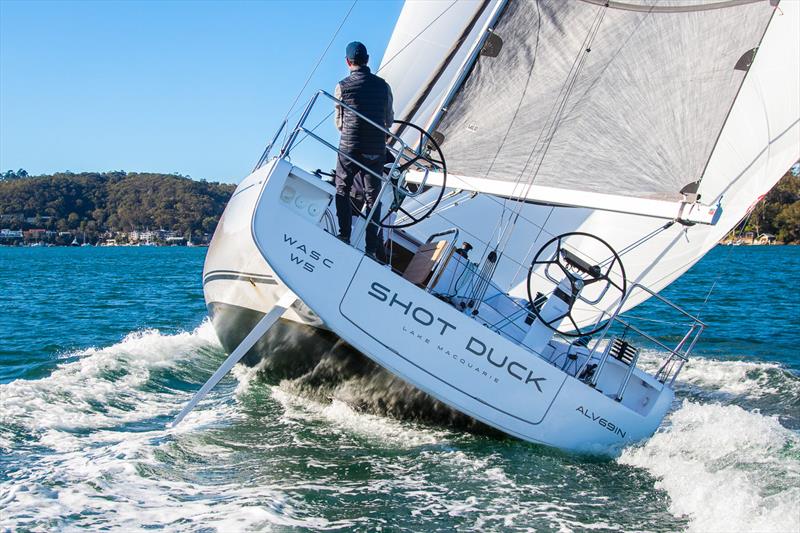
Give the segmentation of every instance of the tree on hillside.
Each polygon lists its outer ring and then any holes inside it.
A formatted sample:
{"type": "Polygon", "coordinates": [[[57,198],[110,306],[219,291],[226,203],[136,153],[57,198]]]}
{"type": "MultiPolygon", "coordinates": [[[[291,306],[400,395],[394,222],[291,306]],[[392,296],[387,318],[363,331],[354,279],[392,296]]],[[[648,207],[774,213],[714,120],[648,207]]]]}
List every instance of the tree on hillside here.
{"type": "Polygon", "coordinates": [[[20,169],[15,172],[11,170],[6,171],[5,173],[0,173],[0,181],[7,180],[14,180],[23,178],[28,177],[28,173],[25,169],[20,169]]]}
{"type": "MultiPolygon", "coordinates": [[[[195,235],[213,232],[221,214],[235,186],[227,184],[194,181],[180,176],[148,173],[127,173],[117,171],[106,173],[62,173],[11,180],[3,179],[0,183],[0,214],[16,214],[22,217],[7,223],[14,229],[26,229],[33,227],[65,231],[86,231],[94,235],[87,235],[87,240],[94,240],[105,231],[130,231],[134,229],[164,229],[184,235],[195,235]],[[31,219],[34,223],[25,223],[24,219],[31,219]]],[[[15,177],[20,172],[11,172],[15,177]]]]}
{"type": "Polygon", "coordinates": [[[800,219],[796,214],[796,208],[792,207],[800,200],[800,177],[790,171],[783,177],[754,209],[750,216],[749,221],[745,229],[747,231],[752,231],[757,235],[768,233],[775,234],[782,242],[794,242],[798,240],[798,232],[800,232],[800,219]]]}
{"type": "Polygon", "coordinates": [[[775,225],[777,232],[777,239],[784,242],[800,242],[800,201],[796,201],[782,209],[776,218],[775,225]]]}

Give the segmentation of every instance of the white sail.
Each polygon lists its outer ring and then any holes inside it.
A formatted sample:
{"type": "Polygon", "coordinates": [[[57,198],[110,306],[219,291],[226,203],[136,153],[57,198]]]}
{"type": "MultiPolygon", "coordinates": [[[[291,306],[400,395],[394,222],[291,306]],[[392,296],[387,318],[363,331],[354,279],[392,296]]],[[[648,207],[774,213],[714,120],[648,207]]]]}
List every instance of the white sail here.
{"type": "Polygon", "coordinates": [[[463,64],[473,44],[481,35],[488,19],[500,0],[422,0],[405,3],[383,56],[380,73],[391,85],[394,98],[395,114],[396,118],[424,125],[437,110],[436,106],[459,69],[463,64]]]}
{"type": "MultiPolygon", "coordinates": [[[[600,235],[622,254],[628,277],[658,291],[679,277],[715,245],[777,181],[800,155],[800,47],[795,46],[800,24],[800,3],[782,1],[776,8],[769,2],[722,2],[715,10],[668,13],[654,13],[619,10],[614,16],[632,16],[644,26],[648,18],[684,16],[690,25],[712,15],[716,21],[727,20],[725,13],[757,13],[746,39],[738,26],[730,37],[736,46],[725,44],[725,66],[716,74],[727,84],[729,100],[712,114],[716,129],[700,128],[706,135],[695,144],[671,130],[664,132],[653,128],[633,145],[620,141],[621,154],[612,166],[585,168],[584,151],[576,149],[570,157],[560,156],[562,172],[556,172],[555,166],[548,172],[575,180],[595,180],[587,192],[567,189],[568,180],[539,188],[562,193],[543,204],[527,203],[520,209],[524,219],[511,236],[496,274],[499,284],[519,297],[526,297],[525,274],[533,253],[553,235],[568,231],[584,231],[600,235]],[[618,165],[638,153],[647,165],[655,165],[653,157],[639,153],[640,146],[648,146],[663,167],[663,180],[638,182],[642,186],[653,185],[644,195],[670,198],[657,200],[627,197],[628,208],[639,207],[642,215],[614,212],[609,203],[594,205],[574,201],[592,195],[591,188],[605,182],[609,192],[622,196],[634,190],[634,186],[611,189],[619,178],[618,165]],[[670,204],[682,186],[700,179],[699,194],[704,203],[723,204],[716,225],[664,226],[670,212],[678,214],[678,204],[658,219],[654,207],[670,204]],[[737,66],[742,54],[758,45],[750,63],[737,66]],[[690,159],[681,156],[687,149],[696,151],[690,159]],[[675,151],[668,156],[662,152],[671,145],[675,151]],[[592,207],[560,207],[566,205],[588,205],[592,207]],[[665,164],[672,159],[676,166],[665,164]]],[[[497,228],[485,222],[500,217],[504,206],[495,196],[479,195],[409,230],[420,236],[451,226],[462,226],[462,237],[480,248],[493,246],[497,228]]],[[[459,161],[485,163],[470,154],[479,148],[469,142],[475,135],[456,131],[451,118],[446,116],[441,127],[445,134],[444,152],[450,167],[458,169],[459,161]]],[[[466,176],[457,187],[514,197],[522,190],[514,182],[486,179],[487,187],[466,176]]],[[[683,118],[697,109],[697,103],[686,95],[674,102],[675,114],[683,118]]],[[[582,311],[582,324],[595,320],[598,310],[587,308],[582,311]]],[[[671,2],[657,4],[661,7],[703,6],[708,3],[671,2]]],[[[571,2],[570,9],[597,10],[595,3],[571,2]]],[[[647,299],[647,294],[634,294],[627,302],[628,309],[647,299]]],[[[632,116],[630,110],[622,106],[614,123],[632,116]]],[[[540,2],[540,6],[561,7],[563,3],[540,2]]],[[[632,179],[637,175],[622,167],[621,172],[632,179]]],[[[459,74],[455,71],[450,77],[450,83],[459,74]]],[[[498,58],[480,58],[490,63],[498,58]]],[[[500,142],[494,136],[487,143],[500,142]]]]}
{"type": "Polygon", "coordinates": [[[682,187],[701,178],[706,163],[747,70],[739,61],[756,49],[775,10],[768,2],[731,3],[707,2],[698,5],[706,9],[658,9],[664,2],[642,11],[581,1],[541,0],[537,2],[510,2],[492,31],[504,41],[497,57],[480,56],[438,125],[451,171],[457,174],[510,182],[518,181],[571,190],[680,201],[682,187]]]}

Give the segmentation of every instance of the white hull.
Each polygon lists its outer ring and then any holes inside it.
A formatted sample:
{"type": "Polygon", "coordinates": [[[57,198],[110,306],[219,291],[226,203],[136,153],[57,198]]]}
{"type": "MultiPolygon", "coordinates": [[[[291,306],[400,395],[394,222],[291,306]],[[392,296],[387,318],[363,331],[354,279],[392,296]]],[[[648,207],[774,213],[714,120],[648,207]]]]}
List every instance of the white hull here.
{"type": "MultiPolygon", "coordinates": [[[[322,327],[317,314],[348,343],[396,375],[461,412],[518,438],[571,450],[604,452],[647,437],[654,432],[675,397],[670,389],[637,370],[624,401],[620,403],[599,391],[617,389],[623,370],[615,371],[612,364],[596,391],[541,358],[496,334],[475,332],[476,322],[430,295],[424,293],[383,267],[364,258],[356,249],[344,245],[315,225],[294,216],[278,203],[276,191],[267,189],[258,205],[255,200],[274,164],[268,164],[245,180],[230,203],[209,251],[204,277],[206,299],[209,306],[222,302],[266,312],[286,285],[300,294],[317,313],[294,309],[284,317],[297,323],[322,327]],[[375,281],[397,292],[397,299],[412,298],[438,316],[445,316],[460,334],[442,343],[431,326],[424,331],[411,315],[398,314],[388,306],[369,306],[363,295],[375,281]],[[314,274],[290,261],[291,249],[287,237],[317,251],[330,267],[313,268],[314,274]],[[473,336],[472,352],[479,342],[493,349],[493,357],[469,361],[464,348],[473,336]],[[251,226],[260,228],[258,249],[251,236],[251,226]],[[243,267],[231,267],[233,258],[239,258],[243,267]],[[240,278],[230,279],[218,277],[228,272],[240,278]],[[431,356],[439,359],[431,366],[431,356]]],[[[286,178],[289,165],[283,161],[276,183],[286,178]]]]}
{"type": "MultiPolygon", "coordinates": [[[[359,316],[359,305],[348,307],[349,318],[368,325],[374,336],[344,337],[350,345],[421,390],[479,421],[522,439],[567,449],[602,453],[648,436],[654,432],[673,399],[672,391],[665,387],[656,405],[650,405],[645,416],[629,409],[607,414],[600,407],[604,398],[613,409],[617,403],[499,336],[496,340],[507,353],[514,353],[526,370],[523,379],[544,377],[546,381],[519,382],[521,367],[503,368],[485,364],[486,370],[461,356],[464,346],[442,346],[440,374],[446,376],[454,372],[477,376],[475,393],[465,394],[456,406],[437,391],[444,383],[440,378],[414,370],[414,363],[397,357],[397,353],[377,339],[394,340],[402,347],[413,341],[428,345],[433,339],[429,334],[419,339],[413,319],[402,325],[394,315],[381,316],[366,308],[360,308],[367,313],[359,316]],[[486,399],[496,396],[496,388],[519,387],[519,393],[508,406],[491,405],[486,399]],[[382,352],[389,354],[387,358],[375,357],[382,352]],[[547,394],[540,392],[537,383],[547,394]]],[[[287,287],[259,251],[250,231],[256,207],[270,164],[249,176],[241,183],[228,205],[208,250],[203,277],[205,299],[215,328],[230,352],[263,314],[267,313],[287,287]]],[[[288,366],[298,366],[288,374],[295,376],[311,368],[335,338],[317,314],[303,304],[288,310],[282,318],[305,332],[304,344],[293,346],[292,353],[273,353],[276,346],[282,347],[284,342],[267,339],[253,349],[249,362],[271,365],[270,358],[282,357],[283,374],[288,366]],[[316,354],[307,353],[315,344],[319,345],[316,354]]],[[[315,226],[309,226],[335,249],[330,254],[336,258],[337,270],[331,273],[330,287],[353,272],[360,272],[359,279],[383,279],[388,286],[400,278],[369,260],[363,261],[358,251],[344,245],[315,226]],[[337,259],[347,257],[347,263],[337,259]]],[[[299,229],[296,221],[272,219],[258,222],[278,228],[274,235],[280,240],[271,247],[276,251],[285,248],[283,229],[299,229]]],[[[343,301],[331,292],[312,304],[315,309],[343,301]]],[[[430,304],[447,314],[448,306],[430,296],[430,304]]],[[[640,380],[639,388],[664,387],[651,379],[646,385],[640,380]]],[[[462,316],[464,331],[476,325],[471,319],[462,316]]],[[[635,394],[629,394],[625,402],[642,402],[635,394]]],[[[271,208],[261,205],[260,218],[271,208]]],[[[298,340],[295,330],[291,340],[298,340]]]]}
{"type": "MultiPolygon", "coordinates": [[[[216,328],[229,350],[247,329],[230,336],[231,320],[222,319],[221,310],[241,316],[266,314],[288,290],[300,296],[283,319],[311,332],[342,339],[393,374],[465,414],[513,436],[570,450],[602,451],[648,437],[656,430],[675,396],[670,386],[705,325],[681,309],[671,306],[694,322],[675,349],[653,340],[671,354],[655,378],[637,369],[638,351],[623,336],[602,344],[619,311],[634,307],[660,291],[698,261],[754,205],[752,201],[767,192],[795,157],[800,126],[797,121],[796,78],[782,67],[779,51],[796,33],[798,10],[788,5],[772,22],[729,112],[699,190],[688,191],[676,214],[653,213],[646,193],[641,200],[625,196],[612,205],[606,197],[589,202],[561,187],[552,194],[566,195],[562,201],[522,195],[536,204],[501,198],[519,194],[486,190],[466,182],[439,203],[441,189],[403,190],[404,207],[416,213],[415,224],[404,232],[383,234],[398,251],[389,268],[364,258],[360,250],[334,239],[330,212],[333,187],[280,157],[261,167],[238,186],[211,244],[204,272],[204,294],[216,328]],[[588,274],[575,293],[574,277],[560,264],[571,294],[552,292],[550,282],[560,284],[547,270],[553,261],[528,269],[533,255],[555,236],[573,232],[570,247],[583,250],[584,260],[571,265],[588,274]],[[568,305],[570,314],[548,315],[572,320],[569,329],[585,332],[610,317],[609,326],[591,348],[541,335],[546,321],[533,309],[540,300],[537,292],[548,295],[545,307],[559,305],[553,295],[568,305]],[[630,284],[629,290],[579,295],[584,282],[609,281],[610,266],[625,263],[618,275],[630,284]],[[472,293],[460,292],[455,263],[467,272],[475,258],[485,273],[467,275],[472,293]],[[450,261],[458,236],[473,246],[472,258],[450,261]],[[436,290],[444,269],[452,269],[446,291],[436,290]],[[591,247],[593,239],[611,250],[614,259],[591,247]],[[434,262],[437,270],[411,269],[414,260],[418,266],[434,262]],[[431,240],[449,233],[454,242],[431,240]],[[563,365],[578,359],[573,374],[563,365]],[[493,307],[498,304],[518,308],[514,312],[493,307]],[[603,277],[598,272],[603,264],[611,264],[603,277]],[[684,213],[685,206],[704,213],[684,213]],[[489,296],[483,283],[492,283],[489,296]]],[[[288,155],[303,126],[317,98],[316,94],[280,154],[288,155]]],[[[272,360],[272,332],[260,351],[272,360]]],[[[555,174],[561,177],[568,165],[556,162],[555,174]]],[[[679,164],[666,164],[667,175],[683,167],[679,164]]],[[[416,170],[427,180],[429,169],[424,165],[416,170]]],[[[432,88],[441,92],[447,73],[432,88]]],[[[412,150],[396,137],[402,148],[396,155],[412,150]]],[[[678,185],[697,175],[687,171],[678,185]]],[[[720,45],[720,54],[739,54],[720,45]]],[[[636,162],[650,161],[651,150],[636,162]]],[[[431,112],[423,105],[414,116],[431,112]]],[[[636,184],[648,175],[634,175],[636,184]]]]}
{"type": "MultiPolygon", "coordinates": [[[[347,391],[347,400],[355,407],[372,413],[442,424],[472,431],[486,432],[488,428],[452,409],[390,374],[342,341],[305,307],[299,312],[295,307],[287,310],[282,319],[246,356],[244,363],[264,369],[266,380],[277,381],[288,378],[309,394],[324,401],[337,394],[337,387],[343,386],[347,391]],[[358,383],[357,390],[347,385],[351,379],[358,383]]],[[[249,228],[262,182],[252,174],[243,180],[228,204],[207,251],[203,275],[204,296],[213,325],[226,351],[232,352],[247,334],[278,300],[286,288],[257,250],[249,228]]]]}

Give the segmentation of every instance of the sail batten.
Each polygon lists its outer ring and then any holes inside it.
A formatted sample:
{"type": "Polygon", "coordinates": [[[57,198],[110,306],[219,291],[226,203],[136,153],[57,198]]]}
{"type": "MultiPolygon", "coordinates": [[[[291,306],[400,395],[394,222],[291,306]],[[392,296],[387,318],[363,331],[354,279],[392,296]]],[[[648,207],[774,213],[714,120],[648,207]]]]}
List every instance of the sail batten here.
{"type": "Polygon", "coordinates": [[[607,8],[590,2],[541,1],[537,2],[511,2],[492,30],[504,40],[503,48],[498,58],[480,57],[438,124],[449,166],[454,173],[500,181],[522,182],[571,190],[672,201],[682,200],[681,188],[700,179],[718,135],[746,73],[735,68],[742,55],[758,45],[774,9],[768,2],[669,2],[661,6],[685,9],[659,12],[607,8]],[[604,17],[588,50],[582,49],[600,14],[604,17]],[[576,60],[584,53],[582,68],[577,74],[571,72],[576,60]],[[551,114],[555,103],[560,106],[557,119],[551,114]],[[556,102],[568,83],[565,101],[556,102]]]}

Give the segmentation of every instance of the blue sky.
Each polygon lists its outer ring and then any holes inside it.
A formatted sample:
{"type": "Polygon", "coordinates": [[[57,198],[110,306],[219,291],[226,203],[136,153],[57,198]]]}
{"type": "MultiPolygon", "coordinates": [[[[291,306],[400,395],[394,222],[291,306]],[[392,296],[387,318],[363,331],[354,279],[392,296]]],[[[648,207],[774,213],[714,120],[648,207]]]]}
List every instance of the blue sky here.
{"type": "MultiPolygon", "coordinates": [[[[0,1],[0,170],[24,168],[32,175],[57,171],[109,170],[175,172],[209,180],[237,182],[249,172],[353,1],[135,2],[0,1]]],[[[371,1],[359,0],[297,106],[301,105],[318,88],[331,89],[347,72],[343,62],[344,48],[350,40],[362,40],[370,50],[371,64],[378,65],[402,6],[399,0],[371,1]]]]}

